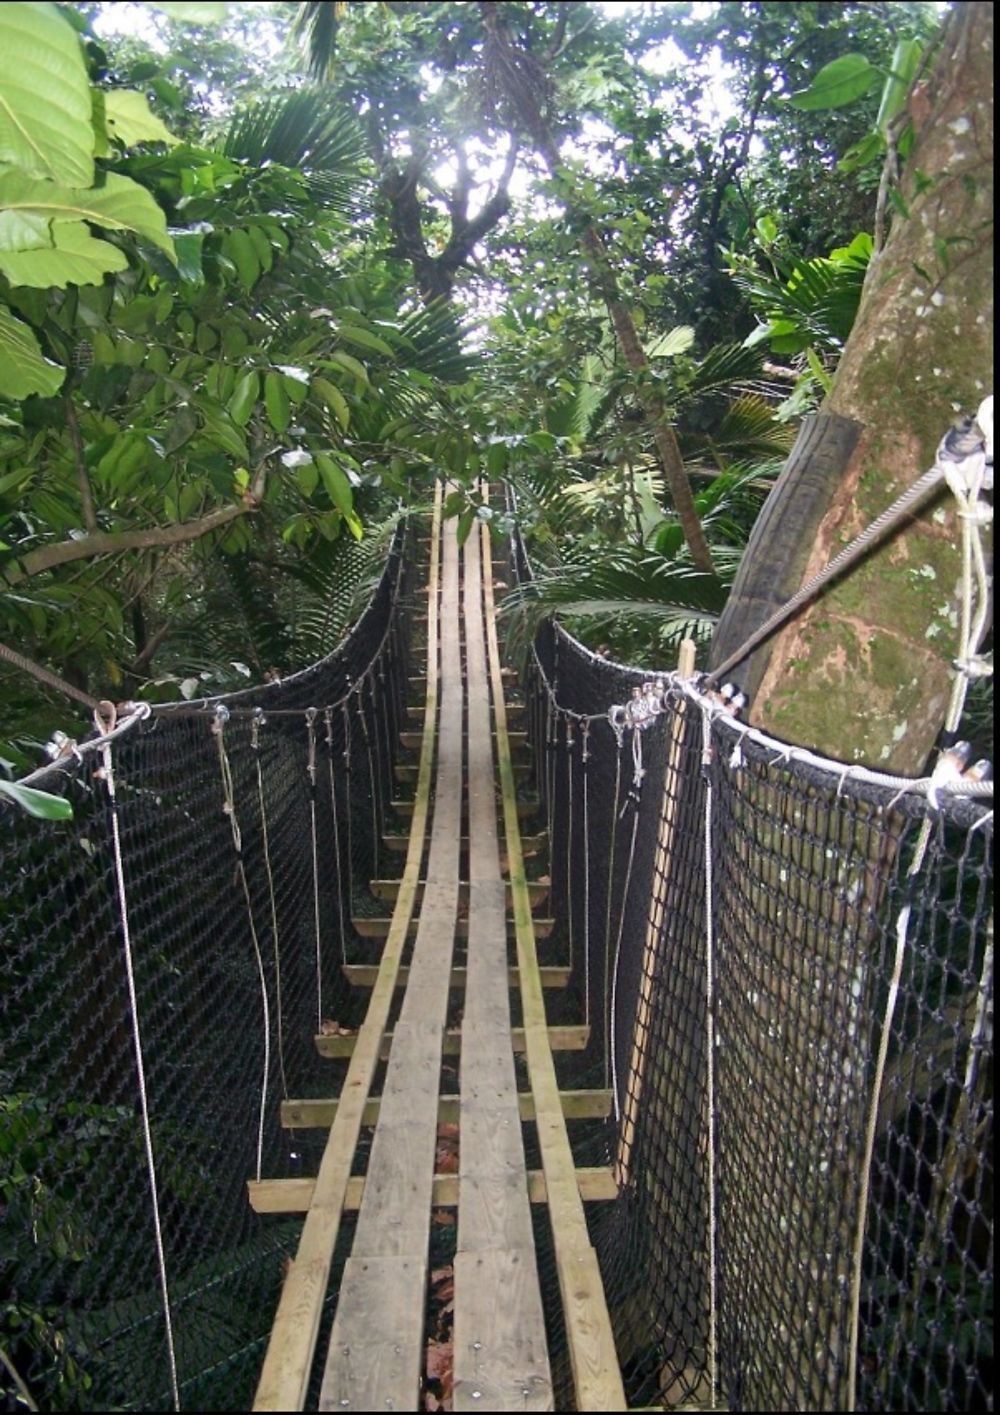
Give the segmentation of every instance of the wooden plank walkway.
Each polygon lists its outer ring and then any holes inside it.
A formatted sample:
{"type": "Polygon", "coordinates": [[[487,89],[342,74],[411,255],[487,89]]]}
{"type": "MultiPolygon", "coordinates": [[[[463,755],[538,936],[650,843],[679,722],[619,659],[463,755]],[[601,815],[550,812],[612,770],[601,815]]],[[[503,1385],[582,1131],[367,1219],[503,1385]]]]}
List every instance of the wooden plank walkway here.
{"type": "Polygon", "coordinates": [[[552,1049],[587,1046],[587,1027],[547,1025],[542,989],[567,985],[567,969],[539,969],[534,942],[553,922],[532,916],[548,891],[526,881],[519,820],[531,806],[517,795],[495,626],[489,529],[477,526],[460,553],[452,526],[442,527],[439,488],[429,544],[427,672],[410,680],[426,693],[421,729],[405,735],[404,745],[419,751],[413,802],[401,803],[412,822],[400,881],[372,881],[373,893],[394,903],[391,918],[366,920],[368,936],[385,938],[380,963],[344,967],[350,984],[372,989],[365,1022],[355,1035],[316,1036],[318,1053],[347,1060],[347,1073],[338,1098],[286,1100],[281,1122],[290,1128],[330,1127],[317,1178],[266,1180],[248,1185],[251,1204],[260,1213],[306,1213],[298,1252],[285,1281],[253,1409],[304,1409],[341,1214],[357,1211],[353,1243],[340,1282],[319,1397],[319,1410],[420,1410],[431,1208],[457,1206],[453,1351],[455,1410],[551,1410],[555,1408],[531,1212],[533,1205],[548,1204],[578,1410],[624,1410],[626,1405],[596,1258],[587,1236],[583,1203],[614,1199],[618,1190],[611,1168],[577,1169],[570,1150],[566,1122],[604,1116],[611,1102],[608,1091],[559,1092],[552,1049]],[[435,1174],[438,1126],[458,1119],[459,1174],[435,1174]],[[439,1094],[443,1055],[460,1054],[460,1096],[439,1094]],[[525,1121],[537,1126],[544,1169],[527,1170],[522,1133],[525,1121]],[[365,1175],[350,1173],[362,1125],[375,1128],[365,1175]],[[518,1094],[513,1055],[526,1052],[531,1092],[518,1094]],[[462,1028],[447,1029],[449,995],[463,991],[462,1028]],[[510,988],[520,989],[524,1026],[512,1027],[510,988]],[[379,1058],[387,1060],[381,1097],[370,1094],[379,1058]],[[455,942],[468,938],[466,965],[455,967],[455,942]],[[503,839],[498,828],[497,778],[502,796],[503,839]],[[409,938],[415,939],[408,965],[401,962],[409,938]],[[400,1005],[394,1026],[388,1023],[394,997],[400,1005]]]}

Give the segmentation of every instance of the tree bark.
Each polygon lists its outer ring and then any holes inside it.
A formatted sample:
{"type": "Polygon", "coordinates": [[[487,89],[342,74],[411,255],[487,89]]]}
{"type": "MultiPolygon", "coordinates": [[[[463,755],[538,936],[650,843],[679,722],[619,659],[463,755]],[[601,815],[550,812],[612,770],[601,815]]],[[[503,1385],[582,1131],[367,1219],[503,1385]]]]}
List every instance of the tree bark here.
{"type": "MultiPolygon", "coordinates": [[[[807,424],[762,517],[713,644],[711,663],[720,662],[768,615],[776,597],[786,599],[934,463],[938,443],[960,412],[974,412],[992,387],[993,6],[972,0],[949,15],[932,80],[916,88],[908,101],[916,135],[901,188],[902,203],[887,241],[870,265],[858,317],[819,419],[807,424]],[[840,448],[841,465],[814,466],[809,452],[816,441],[840,448]]],[[[956,643],[953,625],[961,561],[959,524],[947,497],[912,523],[773,637],[746,667],[747,683],[756,690],[751,719],[776,734],[837,758],[903,774],[920,772],[946,716],[956,643]]]]}

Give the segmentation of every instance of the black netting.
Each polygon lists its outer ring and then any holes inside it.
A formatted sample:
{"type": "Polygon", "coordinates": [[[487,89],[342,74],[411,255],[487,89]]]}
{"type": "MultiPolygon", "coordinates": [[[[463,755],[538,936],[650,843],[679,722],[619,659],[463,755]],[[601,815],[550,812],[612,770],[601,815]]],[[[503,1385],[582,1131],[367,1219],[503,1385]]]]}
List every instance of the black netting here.
{"type": "MultiPolygon", "coordinates": [[[[220,724],[213,704],[166,707],[112,743],[112,768],[177,1371],[184,1408],[249,1409],[287,1259],[296,1249],[300,1220],[254,1216],[244,1186],[257,1173],[260,1109],[267,1039],[267,1101],[260,1135],[262,1172],[268,1177],[305,1172],[324,1132],[281,1129],[280,1099],[332,1093],[331,1063],[320,1060],[313,1040],[322,1019],[355,1026],[364,1004],[343,981],[341,962],[365,957],[370,944],[352,928],[378,870],[393,792],[393,762],[410,668],[406,605],[412,560],[402,528],[369,606],[336,654],[284,682],[223,699],[229,717],[220,724]],[[264,1028],[261,973],[269,1010],[264,1028]]],[[[96,752],[33,783],[71,799],[75,817],[67,823],[38,822],[9,804],[2,812],[3,1048],[0,1077],[0,1389],[15,1409],[15,1371],[41,1409],[171,1408],[172,1395],[107,789],[96,752]]]]}
{"type": "MultiPolygon", "coordinates": [[[[571,1010],[591,1021],[587,1051],[560,1059],[563,1084],[611,1086],[615,1102],[607,1125],[570,1126],[578,1164],[611,1163],[619,1176],[619,1199],[590,1210],[630,1404],[725,1403],[732,1409],[992,1409],[992,816],[969,801],[934,810],[923,797],[790,758],[778,743],[760,745],[713,719],[705,746],[701,708],[675,688],[649,729],[614,731],[607,709],[628,702],[647,676],[601,659],[548,623],[535,641],[524,686],[541,821],[550,833],[554,932],[546,961],[571,963],[571,1010]]],[[[513,572],[523,581],[532,571],[516,541],[513,572]]],[[[553,1021],[566,1001],[548,995],[553,1021]]]]}

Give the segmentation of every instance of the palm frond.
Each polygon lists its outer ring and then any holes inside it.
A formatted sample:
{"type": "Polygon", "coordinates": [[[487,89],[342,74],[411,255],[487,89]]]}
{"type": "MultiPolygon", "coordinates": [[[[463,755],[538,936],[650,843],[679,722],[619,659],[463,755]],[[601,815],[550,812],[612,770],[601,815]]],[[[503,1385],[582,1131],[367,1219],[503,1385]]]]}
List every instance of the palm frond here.
{"type": "Polygon", "coordinates": [[[314,198],[330,209],[349,216],[355,212],[365,177],[366,151],[363,132],[355,116],[332,101],[329,95],[317,90],[299,90],[263,99],[234,117],[220,145],[226,157],[260,166],[271,162],[301,171],[314,198]]]}
{"type": "Polygon", "coordinates": [[[336,52],[336,42],[341,17],[346,7],[344,0],[305,0],[299,6],[292,24],[292,37],[303,45],[306,52],[309,73],[319,81],[328,78],[333,68],[336,52]]]}

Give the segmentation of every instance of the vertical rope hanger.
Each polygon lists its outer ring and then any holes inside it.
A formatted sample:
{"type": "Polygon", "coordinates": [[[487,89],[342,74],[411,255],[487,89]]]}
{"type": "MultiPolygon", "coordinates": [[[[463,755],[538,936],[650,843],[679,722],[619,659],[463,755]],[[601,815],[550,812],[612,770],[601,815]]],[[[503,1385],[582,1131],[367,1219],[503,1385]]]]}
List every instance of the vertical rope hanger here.
{"type": "Polygon", "coordinates": [[[340,838],[337,796],[335,780],[333,738],[333,710],[328,706],[324,711],[325,735],[331,803],[331,812],[333,832],[334,858],[336,873],[336,894],[341,945],[342,962],[347,963],[347,953],[346,946],[347,936],[344,903],[343,873],[340,838]]]}
{"type": "MultiPolygon", "coordinates": [[[[121,841],[120,823],[111,742],[107,740],[102,747],[103,777],[109,800],[117,901],[122,934],[125,966],[147,1170],[150,1190],[158,1270],[164,1317],[170,1380],[174,1411],[181,1411],[181,1406],[171,1304],[159,1202],[156,1166],[146,1081],[144,1056],[136,985],[121,841]]],[[[98,707],[95,711],[95,723],[99,733],[107,733],[114,724],[114,714],[106,720],[98,707]]]]}
{"type": "Polygon", "coordinates": [[[568,816],[566,859],[565,864],[566,876],[567,932],[569,952],[568,965],[572,974],[574,951],[573,882],[574,804],[574,754],[575,736],[573,719],[567,716],[566,727],[567,812],[568,816]]]}
{"type": "Polygon", "coordinates": [[[704,849],[705,893],[706,1087],[708,1235],[709,1243],[709,1306],[708,1361],[710,1385],[710,1406],[715,1408],[717,1396],[717,1229],[715,1161],[716,1147],[715,1084],[715,996],[713,832],[713,785],[711,771],[713,748],[711,737],[711,713],[704,709],[702,715],[703,737],[702,770],[705,786],[704,849]]]}
{"type": "Polygon", "coordinates": [[[229,709],[220,703],[216,708],[211,730],[216,737],[223,797],[223,811],[229,818],[237,864],[237,872],[246,905],[248,922],[261,988],[263,1043],[263,1063],[256,1160],[256,1176],[258,1183],[262,1176],[262,1159],[268,1076],[270,1067],[270,1009],[262,954],[253,915],[252,904],[242,851],[242,838],[235,806],[233,778],[224,738],[225,726],[230,716],[229,709]]]}
{"type": "Polygon", "coordinates": [[[322,1030],[323,1014],[323,984],[321,924],[318,861],[316,783],[316,741],[315,726],[318,710],[313,706],[306,709],[307,741],[307,768],[311,830],[311,852],[317,1001],[317,1034],[322,1030]]]}
{"type": "Polygon", "coordinates": [[[591,1020],[591,987],[590,972],[591,968],[590,927],[590,843],[589,820],[589,770],[590,750],[589,743],[590,723],[586,720],[582,725],[581,763],[582,775],[582,824],[584,840],[584,966],[585,992],[585,1023],[589,1030],[591,1020]]]}
{"type": "Polygon", "coordinates": [[[276,1012],[276,1032],[280,1075],[283,1098],[287,1100],[289,1095],[286,1076],[283,1033],[283,1006],[279,931],[273,873],[270,856],[269,835],[263,785],[263,776],[260,758],[260,729],[266,724],[266,717],[262,708],[257,707],[251,721],[251,743],[256,769],[263,855],[268,885],[275,967],[276,1012]]]}

